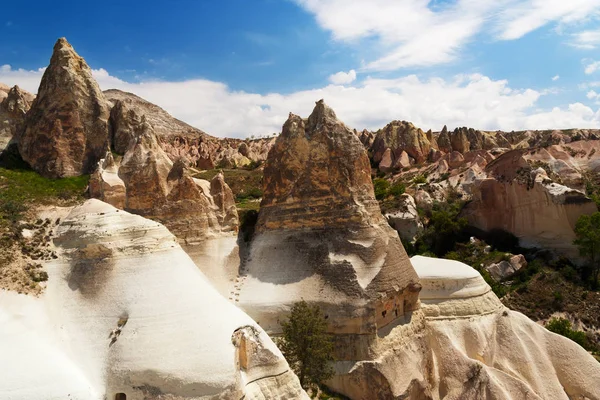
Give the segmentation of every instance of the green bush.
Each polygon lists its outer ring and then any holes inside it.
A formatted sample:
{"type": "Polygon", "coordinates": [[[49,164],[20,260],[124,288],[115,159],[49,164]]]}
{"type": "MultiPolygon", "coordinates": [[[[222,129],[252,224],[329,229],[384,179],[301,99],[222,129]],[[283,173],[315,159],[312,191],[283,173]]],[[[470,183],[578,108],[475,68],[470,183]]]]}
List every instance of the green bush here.
{"type": "Polygon", "coordinates": [[[571,322],[566,319],[562,318],[553,318],[544,326],[550,331],[559,334],[570,339],[578,344],[585,349],[590,350],[590,346],[586,337],[585,333],[581,331],[573,330],[572,327],[571,322]]]}
{"type": "Polygon", "coordinates": [[[390,188],[390,184],[386,179],[380,178],[375,178],[373,181],[375,196],[377,200],[382,200],[386,197],[388,193],[388,189],[390,188]]]}
{"type": "Polygon", "coordinates": [[[397,197],[405,193],[406,188],[404,184],[400,182],[397,182],[390,186],[388,192],[389,194],[397,197]]]}
{"type": "Polygon", "coordinates": [[[427,177],[421,174],[416,176],[413,179],[413,183],[416,184],[422,184],[427,183],[427,177]]]}

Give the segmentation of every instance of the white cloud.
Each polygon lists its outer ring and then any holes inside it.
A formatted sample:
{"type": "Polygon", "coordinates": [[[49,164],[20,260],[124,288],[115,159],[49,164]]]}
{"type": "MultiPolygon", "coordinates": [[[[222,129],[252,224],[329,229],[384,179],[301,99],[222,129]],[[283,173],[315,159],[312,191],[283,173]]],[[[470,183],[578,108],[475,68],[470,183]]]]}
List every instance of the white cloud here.
{"type": "Polygon", "coordinates": [[[572,35],[572,40],[570,43],[572,46],[583,49],[594,49],[600,45],[600,29],[596,30],[588,30],[576,33],[572,35]]]}
{"type": "MultiPolygon", "coordinates": [[[[115,88],[134,93],[162,107],[179,119],[217,136],[242,137],[279,132],[290,111],[302,116],[308,116],[316,100],[324,98],[346,124],[357,129],[379,129],[393,119],[407,119],[424,129],[440,130],[445,123],[450,128],[458,126],[469,126],[481,129],[494,130],[569,128],[591,128],[600,124],[600,113],[580,103],[571,104],[564,108],[555,108],[550,111],[538,111],[535,104],[544,93],[535,90],[511,88],[506,80],[494,80],[478,74],[457,76],[451,79],[434,78],[426,80],[410,75],[395,79],[377,79],[369,77],[354,87],[334,85],[287,94],[272,93],[260,94],[234,91],[222,83],[199,79],[180,82],[150,81],[130,83],[110,75],[105,69],[98,69],[93,72],[102,89],[115,88]]],[[[44,69],[29,71],[2,66],[0,70],[0,82],[11,85],[18,84],[27,90],[35,92],[44,69]]]]}
{"type": "Polygon", "coordinates": [[[590,90],[586,95],[587,98],[590,99],[595,99],[599,97],[600,95],[593,90],[590,90]]]}
{"type": "Polygon", "coordinates": [[[585,74],[591,74],[595,73],[599,68],[600,70],[600,61],[588,61],[588,62],[586,65],[584,70],[585,74]]]}
{"type": "Polygon", "coordinates": [[[401,1],[383,0],[294,0],[302,7],[314,15],[320,26],[331,33],[334,39],[356,44],[363,38],[375,39],[369,45],[379,54],[372,60],[367,60],[364,66],[365,70],[381,71],[394,70],[407,67],[422,67],[450,62],[456,59],[463,48],[481,34],[490,34],[501,40],[517,39],[549,23],[571,24],[585,20],[600,10],[600,0],[455,0],[444,2],[425,0],[405,0],[401,1]]]}
{"type": "Polygon", "coordinates": [[[341,71],[337,73],[330,76],[329,77],[329,81],[334,84],[338,85],[349,84],[355,81],[357,76],[355,70],[350,70],[348,73],[341,71]]]}
{"type": "Polygon", "coordinates": [[[556,76],[552,77],[552,81],[556,81],[560,79],[560,76],[558,75],[554,75],[556,76]]]}
{"type": "Polygon", "coordinates": [[[498,34],[500,39],[507,40],[517,39],[551,22],[558,22],[561,24],[570,24],[589,19],[592,15],[600,10],[600,0],[526,0],[524,1],[514,0],[509,2],[508,6],[499,12],[498,34]]]}

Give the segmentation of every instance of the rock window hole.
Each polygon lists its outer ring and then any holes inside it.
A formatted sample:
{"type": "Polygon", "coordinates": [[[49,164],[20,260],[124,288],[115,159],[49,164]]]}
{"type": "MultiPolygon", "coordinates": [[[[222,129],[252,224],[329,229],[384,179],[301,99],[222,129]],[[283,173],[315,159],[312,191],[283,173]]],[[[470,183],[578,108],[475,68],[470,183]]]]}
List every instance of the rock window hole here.
{"type": "Polygon", "coordinates": [[[127,400],[127,397],[125,393],[117,393],[115,396],[115,400],[127,400]]]}

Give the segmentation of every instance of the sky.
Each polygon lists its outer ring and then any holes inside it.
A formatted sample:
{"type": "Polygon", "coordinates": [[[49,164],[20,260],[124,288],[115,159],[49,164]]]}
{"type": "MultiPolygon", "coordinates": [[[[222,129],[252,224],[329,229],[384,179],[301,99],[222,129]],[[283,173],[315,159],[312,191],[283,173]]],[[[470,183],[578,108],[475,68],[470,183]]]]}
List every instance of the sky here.
{"type": "Polygon", "coordinates": [[[0,83],[16,85],[35,93],[57,37],[66,37],[91,68],[102,90],[114,88],[132,92],[166,109],[172,115],[215,136],[238,137],[261,136],[279,132],[290,112],[306,117],[321,97],[335,110],[339,118],[352,128],[378,130],[393,120],[409,120],[425,130],[467,126],[484,130],[505,130],[571,128],[600,128],[600,0],[235,0],[107,1],[100,3],[64,0],[59,2],[34,0],[3,2],[0,6],[0,83]]]}

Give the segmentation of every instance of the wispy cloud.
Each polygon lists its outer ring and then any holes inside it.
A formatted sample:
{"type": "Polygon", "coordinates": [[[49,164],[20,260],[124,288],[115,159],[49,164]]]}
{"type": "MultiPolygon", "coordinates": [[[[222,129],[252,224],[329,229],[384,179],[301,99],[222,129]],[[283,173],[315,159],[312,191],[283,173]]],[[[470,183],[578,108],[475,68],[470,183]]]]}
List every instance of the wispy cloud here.
{"type": "Polygon", "coordinates": [[[554,81],[558,81],[560,78],[560,76],[559,75],[556,75],[551,78],[553,82],[554,81]]]}
{"type": "Polygon", "coordinates": [[[589,18],[600,10],[600,0],[454,0],[439,2],[420,0],[391,1],[386,0],[294,0],[302,7],[314,15],[320,26],[331,33],[334,39],[360,46],[361,40],[367,38],[374,39],[379,55],[375,59],[366,61],[363,70],[389,71],[410,67],[423,67],[451,62],[458,58],[465,46],[477,39],[478,35],[489,35],[498,40],[515,40],[547,24],[554,23],[564,25],[573,24],[589,18]]]}
{"type": "Polygon", "coordinates": [[[600,61],[588,60],[582,60],[585,64],[584,72],[589,75],[594,73],[598,70],[600,69],[600,61]]]}
{"type": "Polygon", "coordinates": [[[588,30],[580,32],[575,33],[571,35],[572,39],[569,44],[575,47],[582,49],[594,49],[600,46],[600,29],[595,30],[588,30]]]}

